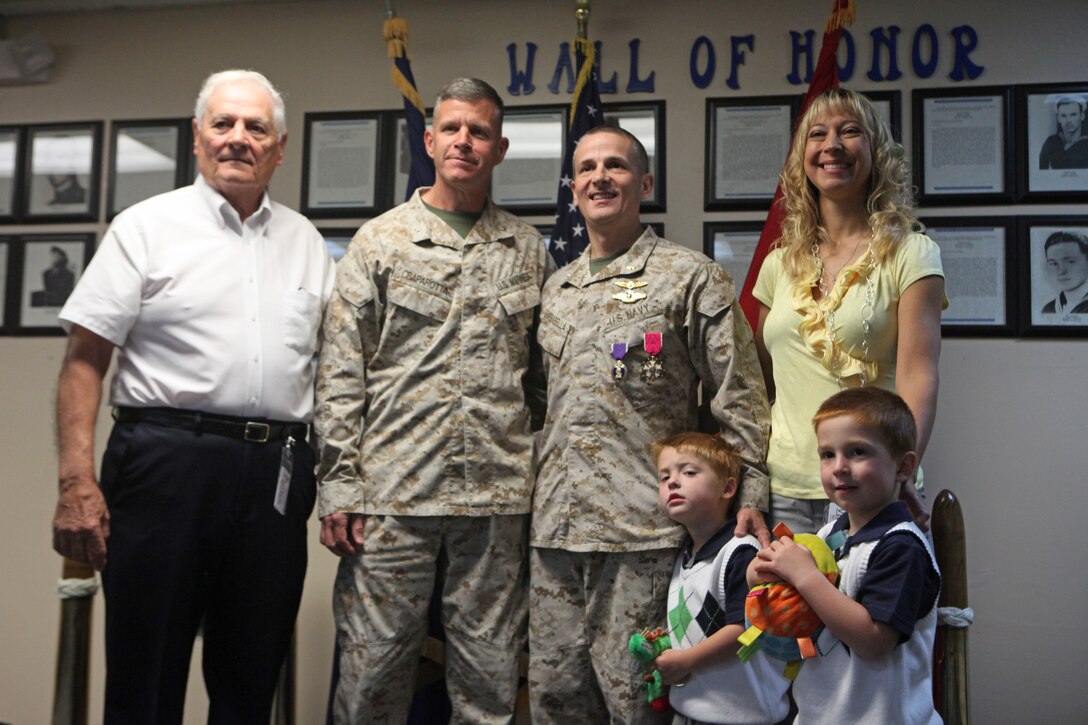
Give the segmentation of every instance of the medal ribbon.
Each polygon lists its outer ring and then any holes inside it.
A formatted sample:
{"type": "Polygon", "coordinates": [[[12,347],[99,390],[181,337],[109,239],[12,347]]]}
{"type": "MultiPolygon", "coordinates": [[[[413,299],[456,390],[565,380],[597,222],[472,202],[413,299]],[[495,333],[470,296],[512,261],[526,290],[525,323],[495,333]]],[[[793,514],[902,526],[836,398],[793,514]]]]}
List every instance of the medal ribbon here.
{"type": "Polygon", "coordinates": [[[658,332],[648,332],[644,334],[644,350],[650,355],[656,355],[661,352],[662,346],[662,333],[658,332]]]}

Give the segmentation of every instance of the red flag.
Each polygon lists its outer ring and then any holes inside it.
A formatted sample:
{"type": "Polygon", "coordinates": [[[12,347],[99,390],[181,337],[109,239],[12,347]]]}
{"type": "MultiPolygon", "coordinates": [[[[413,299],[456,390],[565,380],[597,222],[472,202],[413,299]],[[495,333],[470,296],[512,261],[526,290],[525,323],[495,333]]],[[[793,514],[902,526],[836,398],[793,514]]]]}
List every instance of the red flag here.
{"type": "MultiPolygon", "coordinates": [[[[839,86],[836,53],[843,28],[854,21],[854,0],[833,0],[832,12],[826,24],[819,58],[802,105],[802,114],[816,97],[825,91],[839,86]]],[[[762,264],[772,245],[781,235],[781,227],[785,212],[781,202],[783,194],[780,184],[775,193],[771,208],[763,228],[740,295],[740,304],[752,328],[756,329],[760,303],[752,294],[762,264]]]]}

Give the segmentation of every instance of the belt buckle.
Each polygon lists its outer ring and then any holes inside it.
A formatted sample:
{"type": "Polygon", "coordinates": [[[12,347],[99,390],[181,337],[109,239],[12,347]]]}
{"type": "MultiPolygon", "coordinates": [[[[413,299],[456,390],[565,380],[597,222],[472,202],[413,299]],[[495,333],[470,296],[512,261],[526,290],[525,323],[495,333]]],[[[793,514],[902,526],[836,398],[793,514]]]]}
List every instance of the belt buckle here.
{"type": "Polygon", "coordinates": [[[270,435],[270,425],[265,423],[257,422],[246,422],[243,439],[248,442],[263,443],[268,442],[270,435]]]}

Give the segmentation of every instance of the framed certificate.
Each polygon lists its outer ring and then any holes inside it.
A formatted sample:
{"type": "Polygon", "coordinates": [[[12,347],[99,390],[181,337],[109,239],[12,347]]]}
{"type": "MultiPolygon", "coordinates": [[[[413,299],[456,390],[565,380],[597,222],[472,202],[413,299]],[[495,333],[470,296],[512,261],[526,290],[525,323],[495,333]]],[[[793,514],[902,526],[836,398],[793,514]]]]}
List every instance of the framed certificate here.
{"type": "Polygon", "coordinates": [[[57,319],[60,311],[93,254],[95,239],[92,233],[76,234],[49,234],[22,235],[14,242],[7,263],[11,269],[8,279],[14,282],[14,289],[8,291],[8,301],[14,300],[12,315],[14,322],[14,335],[62,335],[63,331],[57,319]]]}
{"type": "MultiPolygon", "coordinates": [[[[383,177],[392,189],[392,197],[387,203],[388,207],[396,206],[407,200],[407,193],[411,168],[411,154],[408,141],[407,123],[403,111],[386,111],[385,116],[385,122],[388,128],[393,128],[392,138],[387,138],[385,144],[391,163],[387,164],[388,170],[383,177]]],[[[424,123],[424,129],[430,128],[433,118],[432,112],[428,112],[425,116],[424,123]]]]}
{"type": "Polygon", "coordinates": [[[117,121],[112,123],[108,177],[107,217],[111,219],[127,207],[152,196],[178,188],[191,182],[192,134],[190,118],[175,119],[117,121]]]}
{"type": "Polygon", "coordinates": [[[15,241],[13,237],[0,237],[0,334],[9,334],[13,329],[15,325],[14,321],[8,313],[14,308],[14,300],[9,300],[9,293],[14,292],[15,285],[10,278],[12,251],[15,241]]]}
{"type": "Polygon", "coordinates": [[[337,218],[370,216],[385,203],[379,197],[378,180],[381,168],[381,151],[382,112],[349,111],[328,113],[306,113],[305,118],[301,205],[303,214],[312,218],[337,218]]]}
{"type": "Polygon", "coordinates": [[[768,96],[762,97],[708,99],[706,107],[706,141],[705,210],[768,209],[778,184],[779,175],[787,157],[794,122],[800,106],[800,96],[768,96]]]}
{"type": "Polygon", "coordinates": [[[640,207],[643,212],[666,212],[665,109],[665,101],[606,104],[603,106],[606,123],[619,126],[633,135],[642,143],[646,150],[649,162],[649,171],[654,177],[654,188],[648,198],[642,201],[640,207]]]}
{"type": "Polygon", "coordinates": [[[755,220],[751,221],[734,221],[704,222],[703,227],[703,252],[724,268],[735,282],[738,293],[746,280],[764,224],[764,221],[755,220]]]}
{"type": "Polygon", "coordinates": [[[1016,98],[1018,176],[1021,201],[1062,202],[1083,202],[1088,194],[1088,125],[1086,121],[1088,105],[1088,83],[1074,84],[1054,84],[1017,87],[1016,98]]]}
{"type": "Polygon", "coordinates": [[[535,214],[554,213],[558,196],[558,185],[562,170],[562,157],[566,133],[565,106],[550,105],[526,107],[506,107],[503,123],[503,136],[509,139],[509,147],[502,163],[494,168],[491,181],[491,197],[496,204],[516,214],[535,214]]]}
{"type": "Polygon", "coordinates": [[[27,130],[27,151],[24,159],[26,212],[21,219],[26,222],[54,222],[97,221],[100,178],[100,154],[103,126],[101,122],[47,124],[31,126],[27,130]]]}
{"type": "Polygon", "coordinates": [[[1088,216],[1052,217],[1020,217],[1021,331],[1023,335],[1059,337],[1088,337],[1088,216]]]}
{"type": "Polygon", "coordinates": [[[939,246],[945,275],[945,292],[949,305],[941,314],[942,334],[949,337],[1009,337],[1017,335],[1016,222],[1014,217],[933,217],[925,220],[926,232],[939,246]]]}
{"type": "Polygon", "coordinates": [[[1010,88],[965,88],[913,90],[912,101],[914,117],[913,132],[914,179],[919,189],[919,204],[955,205],[1012,202],[1014,185],[1010,88]]]}

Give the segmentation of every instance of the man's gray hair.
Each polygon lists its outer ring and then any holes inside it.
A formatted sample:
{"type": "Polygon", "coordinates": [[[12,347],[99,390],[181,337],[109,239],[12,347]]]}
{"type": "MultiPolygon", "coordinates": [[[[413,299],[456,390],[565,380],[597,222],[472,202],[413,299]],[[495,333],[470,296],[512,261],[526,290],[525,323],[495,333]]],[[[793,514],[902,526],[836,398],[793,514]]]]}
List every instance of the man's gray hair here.
{"type": "Polygon", "coordinates": [[[228,69],[209,75],[205,80],[197,97],[194,110],[194,115],[198,123],[202,123],[207,109],[208,100],[214,91],[222,84],[241,81],[253,82],[265,89],[272,99],[274,108],[274,122],[278,135],[282,136],[286,133],[285,104],[281,94],[264,75],[256,71],[241,69],[228,69]]]}
{"type": "Polygon", "coordinates": [[[495,89],[485,81],[475,78],[462,77],[454,79],[445,84],[438,93],[435,106],[446,100],[456,100],[466,102],[472,102],[486,100],[492,103],[497,111],[497,118],[500,131],[502,125],[504,113],[504,103],[495,89]]]}

